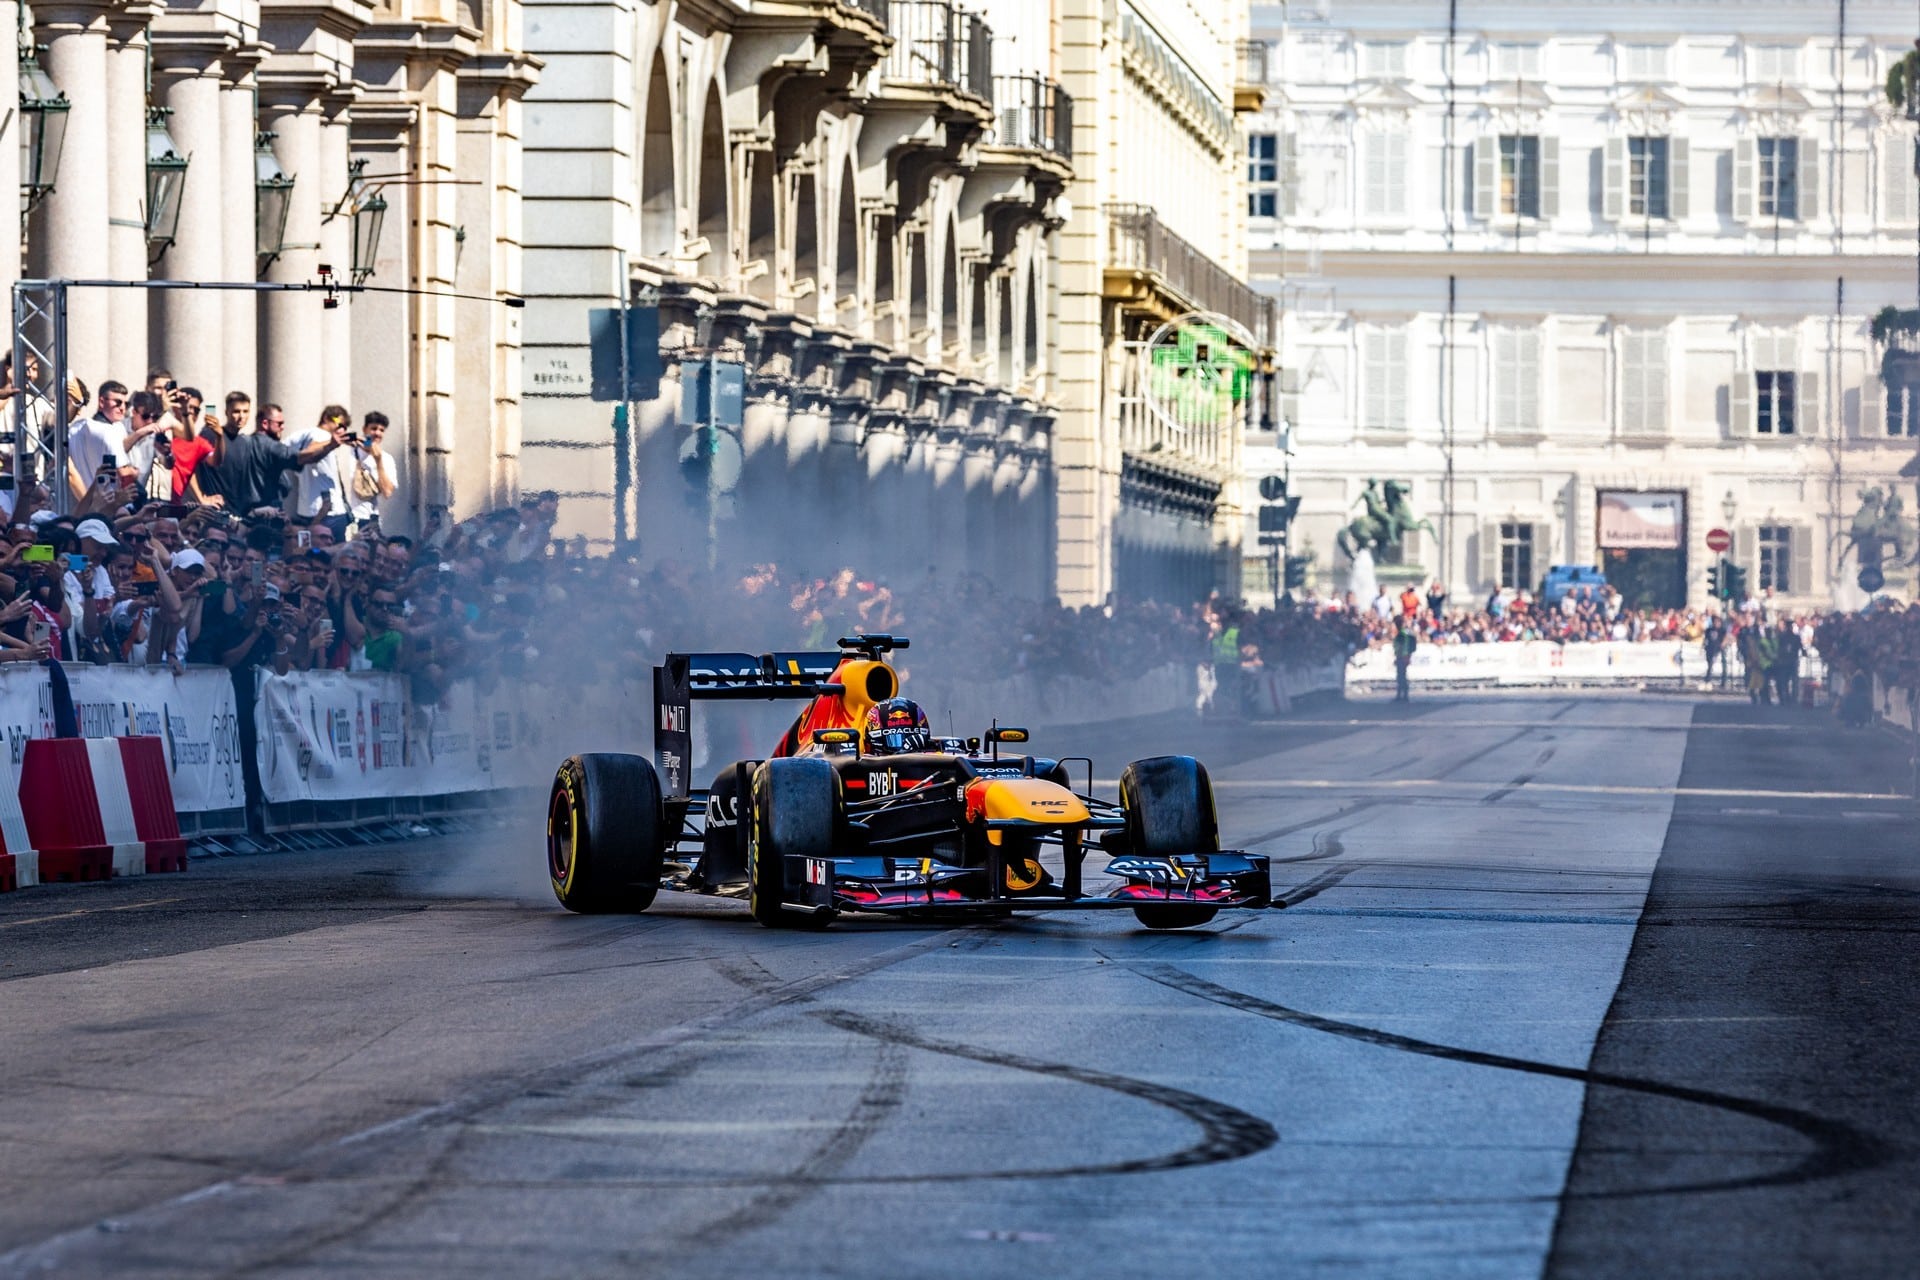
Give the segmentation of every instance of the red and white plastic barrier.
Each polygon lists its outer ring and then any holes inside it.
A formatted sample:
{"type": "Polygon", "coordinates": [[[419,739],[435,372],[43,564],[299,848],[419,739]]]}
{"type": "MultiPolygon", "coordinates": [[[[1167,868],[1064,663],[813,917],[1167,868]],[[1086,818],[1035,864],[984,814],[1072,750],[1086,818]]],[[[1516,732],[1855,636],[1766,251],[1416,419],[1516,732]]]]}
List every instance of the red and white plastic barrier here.
{"type": "Polygon", "coordinates": [[[7,892],[39,883],[39,858],[29,839],[18,796],[11,787],[0,783],[0,892],[7,892]]]}
{"type": "Polygon", "coordinates": [[[26,742],[19,791],[28,842],[38,853],[37,878],[42,881],[86,881],[185,869],[185,843],[180,839],[162,744],[156,737],[34,740],[26,742]]]}

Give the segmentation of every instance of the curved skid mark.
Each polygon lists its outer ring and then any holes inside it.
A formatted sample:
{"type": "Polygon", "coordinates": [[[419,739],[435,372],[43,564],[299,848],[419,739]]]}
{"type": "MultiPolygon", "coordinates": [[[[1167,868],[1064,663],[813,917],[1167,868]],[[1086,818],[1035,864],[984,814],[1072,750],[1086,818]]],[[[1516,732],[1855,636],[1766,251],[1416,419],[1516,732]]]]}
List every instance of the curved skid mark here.
{"type": "MultiPolygon", "coordinates": [[[[1296,1026],[1407,1053],[1635,1092],[1729,1111],[1786,1128],[1812,1142],[1814,1149],[1790,1168],[1775,1173],[1611,1192],[1567,1193],[1581,1199],[1608,1199],[1787,1186],[1865,1171],[1887,1163],[1897,1154],[1889,1144],[1848,1124],[1784,1106],[1706,1090],[1444,1045],[1322,1017],[1215,984],[1170,965],[1128,965],[1135,973],[1157,983],[1218,1004],[1296,1026]]],[[[1556,1194],[1521,1199],[1557,1202],[1566,1197],[1556,1194]]]]}
{"type": "Polygon", "coordinates": [[[1201,1140],[1170,1154],[1121,1161],[1039,1169],[844,1178],[833,1181],[856,1183],[904,1183],[1034,1179],[1140,1173],[1228,1162],[1258,1153],[1278,1142],[1278,1133],[1269,1122],[1237,1108],[1186,1091],[1104,1071],[926,1037],[909,1030],[844,1010],[826,1009],[814,1015],[841,1029],[903,1046],[1106,1089],[1177,1112],[1201,1127],[1201,1140]]]}

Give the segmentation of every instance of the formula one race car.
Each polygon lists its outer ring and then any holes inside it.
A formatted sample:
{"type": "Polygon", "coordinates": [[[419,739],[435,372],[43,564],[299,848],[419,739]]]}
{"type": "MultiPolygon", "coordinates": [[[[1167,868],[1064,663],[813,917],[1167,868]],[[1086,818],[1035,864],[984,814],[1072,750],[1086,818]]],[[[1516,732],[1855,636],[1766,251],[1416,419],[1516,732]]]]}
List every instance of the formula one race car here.
{"type": "Polygon", "coordinates": [[[910,642],[884,634],[840,639],[838,653],[671,654],[654,670],[655,759],[623,754],[578,754],[560,765],[550,796],[547,845],[551,883],[561,904],[579,912],[638,912],[651,905],[659,889],[747,897],[754,919],[770,927],[824,927],[844,911],[920,916],[1004,915],[1023,910],[1129,908],[1148,929],[1203,925],[1222,908],[1264,908],[1272,905],[1267,857],[1220,849],[1211,784],[1204,766],[1187,756],[1135,760],[1120,775],[1117,804],[1092,796],[1092,761],[1007,753],[1029,739],[1025,729],[994,725],[979,739],[932,738],[909,714],[897,731],[872,728],[876,716],[900,715],[899,679],[887,656],[910,642]],[[728,764],[704,792],[687,787],[694,699],[806,699],[809,703],[771,758],[728,764]],[[1091,845],[1111,858],[1103,870],[1119,882],[1099,896],[1085,892],[1082,867],[1091,845]],[[1084,764],[1087,786],[1076,791],[1068,779],[1068,764],[1084,764]],[[1061,852],[1059,879],[1042,864],[1043,849],[1061,852]]]}

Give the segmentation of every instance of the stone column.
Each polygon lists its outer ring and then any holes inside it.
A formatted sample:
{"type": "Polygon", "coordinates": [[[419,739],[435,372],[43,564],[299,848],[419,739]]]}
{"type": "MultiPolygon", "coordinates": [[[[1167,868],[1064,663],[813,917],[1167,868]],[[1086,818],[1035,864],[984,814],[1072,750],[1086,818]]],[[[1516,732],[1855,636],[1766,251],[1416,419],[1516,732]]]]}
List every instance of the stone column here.
{"type": "MultiPolygon", "coordinates": [[[[217,211],[221,220],[221,266],[218,278],[235,283],[257,280],[257,214],[254,148],[258,125],[254,94],[254,72],[263,54],[257,46],[245,46],[230,53],[223,62],[219,101],[221,139],[219,188],[225,193],[217,211]]],[[[241,390],[258,400],[259,372],[257,354],[260,297],[252,292],[233,291],[220,294],[223,319],[223,384],[217,387],[202,385],[211,405],[219,405],[228,391],[241,390]]]]}
{"type": "MultiPolygon", "coordinates": [[[[408,341],[413,313],[410,299],[401,294],[369,293],[350,296],[343,306],[351,318],[353,351],[350,405],[358,413],[377,408],[391,418],[385,451],[393,459],[398,484],[390,522],[383,511],[382,526],[402,530],[411,526],[418,499],[418,450],[412,409],[415,380],[415,360],[408,341]]],[[[365,159],[367,173],[404,173],[410,171],[413,112],[404,105],[362,102],[352,113],[352,159],[365,159]]],[[[416,188],[395,184],[382,191],[389,204],[376,263],[374,282],[410,280],[413,269],[411,236],[405,233],[412,216],[411,196],[416,188]]]]}
{"type": "MultiPolygon", "coordinates": [[[[0,20],[0,191],[13,192],[19,189],[21,125],[17,74],[19,44],[17,23],[0,20]]],[[[12,284],[19,278],[20,253],[0,253],[0,293],[11,317],[12,284]]]]}
{"type": "MultiPolygon", "coordinates": [[[[33,37],[47,48],[42,65],[72,103],[54,187],[35,210],[29,230],[30,273],[37,277],[103,278],[109,275],[107,195],[103,176],[109,165],[107,138],[108,97],[101,89],[107,81],[107,15],[111,6],[105,3],[37,4],[33,37]]],[[[93,387],[122,367],[114,357],[108,320],[111,301],[104,290],[75,290],[68,299],[70,369],[93,387]]]]}
{"type": "MultiPolygon", "coordinates": [[[[119,281],[148,279],[146,142],[147,94],[147,27],[157,10],[142,4],[117,10],[109,20],[105,75],[107,164],[105,178],[108,225],[108,274],[119,281]]],[[[150,359],[146,299],[135,291],[112,292],[107,299],[110,354],[114,375],[131,386],[143,384],[150,359]]]]}
{"type": "MultiPolygon", "coordinates": [[[[322,100],[319,131],[319,163],[308,195],[318,201],[319,217],[317,261],[329,265],[338,279],[350,279],[352,240],[352,216],[344,210],[328,219],[347,189],[350,155],[349,113],[355,94],[349,89],[329,94],[322,100]]],[[[316,319],[320,342],[321,402],[343,404],[361,415],[365,410],[351,403],[352,379],[352,311],[344,305],[332,310],[320,310],[316,319]]]]}
{"type": "MultiPolygon", "coordinates": [[[[302,78],[270,81],[263,75],[259,93],[262,128],[275,134],[272,146],[281,170],[295,179],[282,252],[268,268],[266,279],[275,282],[307,282],[316,278],[319,255],[321,198],[326,181],[321,158],[319,97],[324,85],[302,78]]],[[[324,404],[323,349],[317,337],[323,312],[318,298],[301,292],[259,294],[259,349],[260,385],[256,403],[280,403],[290,425],[309,425],[324,404]]]]}
{"type": "MultiPolygon", "coordinates": [[[[220,57],[225,51],[221,43],[203,38],[172,38],[162,22],[151,33],[154,52],[153,93],[160,104],[170,109],[169,131],[189,163],[184,180],[176,239],[152,269],[156,279],[215,281],[225,279],[224,216],[222,206],[232,193],[224,184],[220,57]]],[[[215,408],[226,387],[225,298],[219,291],[163,290],[152,293],[148,309],[155,360],[170,369],[181,383],[202,388],[215,408]]]]}

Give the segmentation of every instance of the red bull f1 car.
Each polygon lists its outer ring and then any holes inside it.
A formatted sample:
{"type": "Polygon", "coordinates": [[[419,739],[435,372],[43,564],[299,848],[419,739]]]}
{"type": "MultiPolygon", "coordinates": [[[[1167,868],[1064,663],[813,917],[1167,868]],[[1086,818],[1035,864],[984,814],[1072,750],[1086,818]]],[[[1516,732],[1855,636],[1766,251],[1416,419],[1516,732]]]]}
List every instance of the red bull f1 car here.
{"type": "Polygon", "coordinates": [[[1267,857],[1220,848],[1209,774],[1190,756],[1165,756],[1133,761],[1121,773],[1116,801],[1093,796],[1091,759],[1022,754],[1027,730],[997,724],[975,739],[895,733],[870,743],[861,727],[877,704],[893,716],[901,685],[888,655],[908,647],[907,639],[865,634],[841,639],[839,652],[670,654],[654,671],[654,755],[582,754],[561,763],[550,794],[546,848],[552,886],[561,905],[579,912],[639,912],[651,905],[660,890],[745,897],[756,920],[770,927],[823,928],[845,912],[917,917],[1000,916],[1031,910],[1130,909],[1148,929],[1204,925],[1222,909],[1272,906],[1267,857]],[[689,787],[694,701],[792,698],[808,703],[770,758],[726,764],[705,790],[689,787]],[[1084,881],[1088,855],[1105,856],[1103,892],[1091,892],[1084,881]],[[1072,766],[1084,766],[1085,787],[1071,784],[1072,766]]]}

